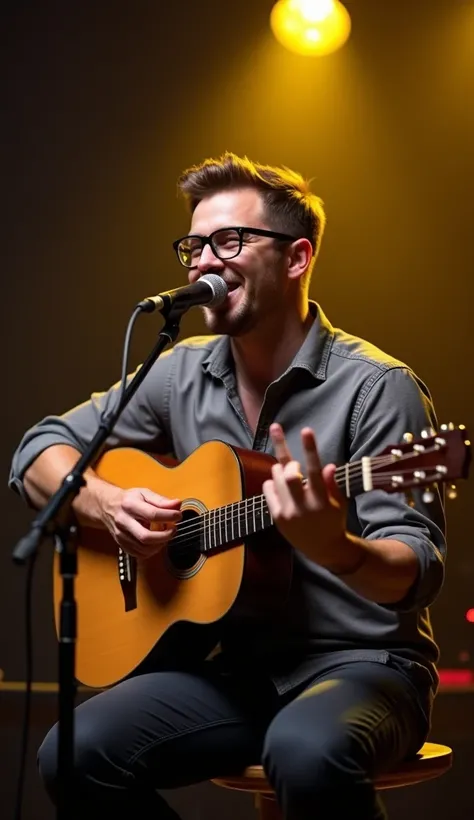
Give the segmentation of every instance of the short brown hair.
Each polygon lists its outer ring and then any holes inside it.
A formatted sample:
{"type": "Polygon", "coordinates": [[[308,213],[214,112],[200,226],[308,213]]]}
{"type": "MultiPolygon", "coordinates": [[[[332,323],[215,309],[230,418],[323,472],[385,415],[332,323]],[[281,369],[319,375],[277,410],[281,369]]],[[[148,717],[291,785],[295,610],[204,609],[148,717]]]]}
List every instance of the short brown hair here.
{"type": "Polygon", "coordinates": [[[318,254],[326,219],[322,200],[311,192],[309,183],[298,173],[286,167],[274,167],[253,162],[246,157],[240,157],[231,152],[226,152],[219,158],[210,158],[184,171],[178,179],[178,189],[183,195],[191,213],[202,199],[226,189],[236,189],[246,187],[254,187],[261,193],[270,228],[297,238],[305,237],[312,243],[314,258],[318,254]]]}

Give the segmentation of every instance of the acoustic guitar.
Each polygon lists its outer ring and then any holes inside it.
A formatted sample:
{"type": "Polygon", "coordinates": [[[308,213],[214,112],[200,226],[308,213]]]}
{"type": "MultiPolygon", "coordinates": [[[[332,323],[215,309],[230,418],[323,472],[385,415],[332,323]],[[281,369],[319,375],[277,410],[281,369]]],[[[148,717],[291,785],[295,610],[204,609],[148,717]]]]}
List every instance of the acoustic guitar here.
{"type": "MultiPolygon", "coordinates": [[[[283,605],[291,582],[292,548],[278,533],[261,490],[263,482],[271,476],[272,456],[240,449],[216,440],[202,445],[184,461],[173,466],[131,447],[108,450],[95,467],[100,478],[123,488],[146,487],[165,496],[182,499],[183,518],[166,547],[148,560],[136,560],[123,551],[104,529],[78,527],[77,630],[76,674],[79,681],[91,687],[107,687],[143,668],[149,658],[161,657],[162,663],[176,659],[177,647],[185,647],[186,654],[199,649],[199,631],[218,624],[232,610],[258,618],[283,605]],[[180,628],[191,632],[179,634],[180,628]]],[[[443,425],[438,434],[427,430],[418,441],[408,433],[401,444],[386,448],[378,455],[336,468],[336,481],[347,498],[379,489],[394,494],[417,488],[429,502],[433,484],[468,477],[470,446],[465,428],[443,425]]],[[[54,563],[54,599],[57,629],[62,585],[57,554],[54,563]]],[[[456,492],[451,484],[448,497],[456,492]]]]}

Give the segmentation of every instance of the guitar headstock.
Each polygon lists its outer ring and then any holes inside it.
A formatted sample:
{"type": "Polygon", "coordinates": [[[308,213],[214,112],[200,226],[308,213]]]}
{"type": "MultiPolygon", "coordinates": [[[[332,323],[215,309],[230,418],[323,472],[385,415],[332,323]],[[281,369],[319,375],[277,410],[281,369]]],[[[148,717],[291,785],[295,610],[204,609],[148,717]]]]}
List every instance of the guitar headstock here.
{"type": "Polygon", "coordinates": [[[399,445],[388,447],[376,457],[370,460],[370,465],[374,488],[381,489],[389,493],[409,491],[412,487],[423,489],[423,500],[428,503],[434,499],[432,487],[437,483],[449,483],[447,494],[450,499],[456,498],[457,492],[454,482],[460,478],[464,479],[468,477],[471,458],[471,446],[466,429],[463,424],[456,427],[451,423],[442,425],[438,434],[432,429],[424,429],[420,439],[415,439],[411,433],[406,433],[399,445]]]}

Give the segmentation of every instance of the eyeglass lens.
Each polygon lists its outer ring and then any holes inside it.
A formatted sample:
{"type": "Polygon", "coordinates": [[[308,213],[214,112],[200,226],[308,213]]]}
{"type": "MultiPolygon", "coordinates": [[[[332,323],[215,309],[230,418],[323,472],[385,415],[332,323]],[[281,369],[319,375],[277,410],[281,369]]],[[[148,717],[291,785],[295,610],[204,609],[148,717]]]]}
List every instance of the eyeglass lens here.
{"type": "MultiPolygon", "coordinates": [[[[238,232],[234,229],[224,229],[214,232],[211,236],[211,247],[218,258],[223,259],[233,258],[239,254],[241,249],[241,239],[238,232]]],[[[183,238],[178,246],[178,252],[179,258],[182,264],[188,267],[192,267],[198,264],[203,248],[203,240],[199,237],[193,236],[183,238]]]]}

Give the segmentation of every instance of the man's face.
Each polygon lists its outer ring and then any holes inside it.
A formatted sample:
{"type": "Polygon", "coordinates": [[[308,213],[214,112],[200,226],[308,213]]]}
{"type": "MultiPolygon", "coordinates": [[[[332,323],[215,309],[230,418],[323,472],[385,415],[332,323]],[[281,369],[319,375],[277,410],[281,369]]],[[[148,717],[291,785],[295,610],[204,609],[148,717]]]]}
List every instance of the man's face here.
{"type": "MultiPolygon", "coordinates": [[[[232,259],[220,260],[214,254],[209,244],[205,245],[196,268],[189,271],[189,282],[195,282],[202,275],[212,273],[220,275],[230,288],[225,302],[216,308],[203,308],[206,326],[213,333],[241,336],[250,332],[272,314],[284,309],[287,286],[285,245],[270,238],[246,234],[241,253],[232,259]]],[[[194,211],[190,228],[190,234],[208,235],[217,229],[228,227],[247,227],[271,229],[264,216],[264,207],[259,192],[251,188],[243,188],[214,194],[202,200],[194,211]]]]}

